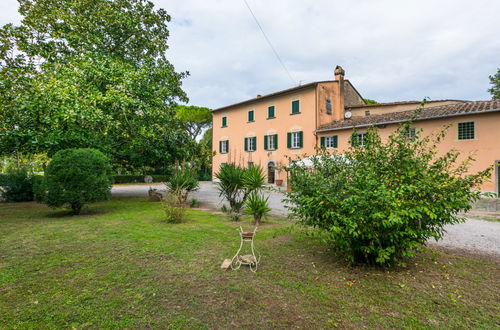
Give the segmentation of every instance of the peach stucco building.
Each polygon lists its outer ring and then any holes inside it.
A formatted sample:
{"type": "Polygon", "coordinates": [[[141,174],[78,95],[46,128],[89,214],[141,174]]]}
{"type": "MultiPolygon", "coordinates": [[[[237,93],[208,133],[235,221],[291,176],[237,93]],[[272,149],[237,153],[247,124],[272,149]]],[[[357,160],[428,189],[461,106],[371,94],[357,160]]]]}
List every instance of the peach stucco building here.
{"type": "MultiPolygon", "coordinates": [[[[348,148],[354,128],[361,143],[368,127],[376,124],[382,137],[386,137],[401,123],[409,120],[420,105],[418,101],[388,103],[378,104],[365,104],[363,98],[350,82],[344,79],[344,70],[338,65],[334,72],[335,80],[315,82],[255,98],[213,110],[213,148],[215,152],[213,159],[213,177],[222,164],[235,163],[245,166],[259,165],[264,168],[269,184],[281,181],[286,185],[286,172],[281,169],[289,163],[290,158],[305,157],[315,154],[315,148],[321,146],[340,152],[348,148]]],[[[442,100],[428,102],[416,120],[412,124],[415,129],[422,129],[423,134],[429,134],[446,125],[450,126],[447,135],[440,145],[440,149],[444,152],[452,148],[460,150],[464,156],[474,152],[476,161],[472,167],[472,172],[482,170],[490,166],[495,166],[491,179],[480,188],[485,191],[499,192],[500,186],[500,101],[476,101],[442,100]]]]}

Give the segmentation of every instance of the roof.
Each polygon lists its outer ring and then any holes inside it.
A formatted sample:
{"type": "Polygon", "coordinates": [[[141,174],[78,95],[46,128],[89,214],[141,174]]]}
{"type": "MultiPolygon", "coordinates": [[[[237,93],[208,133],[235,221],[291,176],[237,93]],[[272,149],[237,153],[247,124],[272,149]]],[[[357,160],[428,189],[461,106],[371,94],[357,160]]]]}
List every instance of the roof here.
{"type": "MultiPolygon", "coordinates": [[[[378,103],[372,104],[368,104],[353,106],[345,107],[348,108],[359,108],[372,107],[389,106],[402,105],[415,104],[419,104],[423,101],[395,101],[397,102],[378,103]]],[[[431,100],[427,101],[428,105],[429,103],[442,102],[469,102],[464,100],[442,99],[444,100],[431,100]]]]}
{"type": "MultiPolygon", "coordinates": [[[[212,110],[212,112],[220,111],[221,110],[225,110],[233,107],[240,106],[262,100],[268,98],[275,97],[284,94],[292,93],[302,89],[306,89],[315,87],[321,83],[328,83],[337,81],[335,80],[327,80],[325,81],[319,81],[306,84],[279,91],[273,93],[260,96],[250,99],[222,107],[212,110]]],[[[348,80],[344,80],[345,83],[349,83],[352,87],[352,85],[348,80]]],[[[357,90],[354,91],[359,94],[357,90]]]]}
{"type": "Polygon", "coordinates": [[[412,110],[360,117],[351,117],[353,118],[333,122],[319,127],[315,132],[322,132],[346,129],[357,127],[366,127],[374,125],[380,125],[397,123],[409,121],[416,121],[442,118],[500,111],[500,100],[493,100],[491,101],[483,101],[459,102],[452,104],[424,108],[420,113],[417,113],[418,110],[412,110]]]}

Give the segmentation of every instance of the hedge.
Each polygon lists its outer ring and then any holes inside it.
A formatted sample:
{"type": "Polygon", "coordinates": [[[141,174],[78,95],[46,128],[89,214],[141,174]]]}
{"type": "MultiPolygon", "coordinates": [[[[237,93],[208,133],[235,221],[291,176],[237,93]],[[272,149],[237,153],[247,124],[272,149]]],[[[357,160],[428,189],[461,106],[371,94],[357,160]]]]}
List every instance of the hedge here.
{"type": "MultiPolygon", "coordinates": [[[[134,183],[145,183],[144,179],[145,175],[116,175],[112,177],[115,184],[134,183]]],[[[163,175],[151,175],[152,179],[153,177],[153,182],[158,183],[164,182],[168,181],[169,176],[163,175]]]]}

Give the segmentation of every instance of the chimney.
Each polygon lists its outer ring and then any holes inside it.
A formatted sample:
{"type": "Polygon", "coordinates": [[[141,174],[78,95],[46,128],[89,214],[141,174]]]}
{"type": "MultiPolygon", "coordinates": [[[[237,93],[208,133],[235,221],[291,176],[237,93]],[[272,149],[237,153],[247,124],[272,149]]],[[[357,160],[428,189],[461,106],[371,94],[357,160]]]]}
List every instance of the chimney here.
{"type": "Polygon", "coordinates": [[[333,119],[334,121],[343,120],[345,111],[344,104],[344,79],[345,71],[341,66],[337,65],[334,71],[335,81],[335,91],[333,119]]]}

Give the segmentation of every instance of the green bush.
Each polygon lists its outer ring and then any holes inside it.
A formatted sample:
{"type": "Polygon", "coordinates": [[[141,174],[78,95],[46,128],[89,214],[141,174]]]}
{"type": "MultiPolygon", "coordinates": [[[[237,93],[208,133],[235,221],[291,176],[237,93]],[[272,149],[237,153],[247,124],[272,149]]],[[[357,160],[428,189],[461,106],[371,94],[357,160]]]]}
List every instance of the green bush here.
{"type": "Polygon", "coordinates": [[[375,127],[370,129],[364,146],[352,146],[343,155],[329,154],[323,150],[316,156],[311,158],[313,165],[307,168],[299,161],[290,167],[290,180],[293,190],[287,194],[287,201],[293,214],[300,219],[303,224],[316,227],[327,232],[334,248],[353,262],[384,265],[403,262],[406,257],[413,256],[415,250],[432,238],[437,240],[442,237],[445,225],[458,223],[464,220],[457,214],[471,209],[471,204],[480,197],[480,193],[472,190],[483,182],[489,175],[491,168],[475,174],[468,174],[472,158],[468,157],[462,162],[457,162],[459,153],[453,150],[443,154],[437,154],[437,147],[444,135],[446,130],[423,138],[418,131],[414,139],[407,136],[410,125],[405,123],[383,143],[375,127]]]}
{"type": "Polygon", "coordinates": [[[266,217],[271,210],[268,205],[269,196],[265,197],[257,192],[252,192],[249,196],[245,203],[246,208],[245,209],[245,213],[254,216],[254,224],[259,225],[261,221],[261,219],[266,217]]]}
{"type": "Polygon", "coordinates": [[[253,166],[249,168],[244,168],[231,163],[230,164],[224,165],[216,175],[216,177],[219,181],[217,184],[220,196],[225,198],[229,202],[231,211],[235,213],[240,213],[249,195],[253,192],[258,191],[265,187],[265,176],[263,170],[257,166],[253,166]]]}
{"type": "Polygon", "coordinates": [[[31,201],[34,199],[33,184],[34,186],[35,177],[28,172],[27,168],[22,167],[20,168],[10,168],[5,175],[2,175],[1,182],[2,189],[0,191],[3,198],[6,202],[16,202],[31,201]]]}
{"type": "Polygon", "coordinates": [[[84,205],[90,203],[105,200],[110,198],[111,181],[111,168],[108,158],[97,149],[68,149],[57,152],[52,159],[47,167],[43,184],[37,194],[37,200],[41,201],[52,207],[69,206],[74,214],[79,214],[84,205]]]}
{"type": "Polygon", "coordinates": [[[171,223],[181,223],[184,219],[186,210],[185,205],[179,202],[176,196],[169,193],[163,198],[162,203],[165,213],[166,217],[166,222],[171,223]]]}
{"type": "MultiPolygon", "coordinates": [[[[136,183],[145,183],[144,179],[145,175],[114,175],[113,178],[113,183],[117,184],[136,183]]],[[[160,183],[165,182],[169,180],[170,176],[164,175],[156,175],[155,174],[151,175],[152,178],[154,183],[160,183]]]]}
{"type": "Polygon", "coordinates": [[[190,192],[197,190],[199,188],[199,184],[195,170],[185,168],[187,169],[181,169],[173,173],[168,182],[166,182],[167,191],[171,194],[176,197],[179,204],[186,204],[187,199],[190,192]]]}

